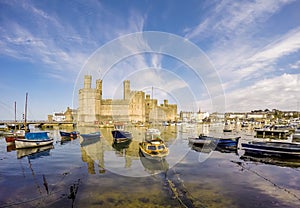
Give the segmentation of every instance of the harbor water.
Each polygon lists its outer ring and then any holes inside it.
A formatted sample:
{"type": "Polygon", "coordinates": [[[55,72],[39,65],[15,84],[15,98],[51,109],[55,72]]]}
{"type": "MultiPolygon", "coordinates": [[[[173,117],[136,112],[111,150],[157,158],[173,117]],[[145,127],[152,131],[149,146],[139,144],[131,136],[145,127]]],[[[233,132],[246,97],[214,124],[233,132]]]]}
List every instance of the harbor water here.
{"type": "MultiPolygon", "coordinates": [[[[300,207],[300,160],[294,160],[285,161],[273,158],[255,158],[246,156],[241,148],[240,143],[256,139],[252,126],[246,128],[236,127],[233,132],[223,133],[223,125],[206,125],[190,127],[178,126],[159,127],[161,135],[169,149],[169,155],[162,161],[153,161],[141,156],[139,152],[139,142],[143,141],[146,128],[142,127],[132,127],[128,129],[133,135],[132,141],[124,144],[117,144],[113,142],[110,128],[101,128],[102,137],[91,142],[84,142],[82,137],[68,140],[64,140],[60,137],[58,129],[48,130],[50,136],[54,138],[53,145],[43,147],[17,150],[13,146],[7,146],[4,136],[0,138],[0,207],[141,207],[281,207],[300,207]],[[189,144],[188,137],[197,136],[201,133],[216,136],[241,137],[237,151],[224,151],[195,147],[189,144]]],[[[83,128],[77,129],[80,133],[99,132],[99,128],[83,128]]]]}

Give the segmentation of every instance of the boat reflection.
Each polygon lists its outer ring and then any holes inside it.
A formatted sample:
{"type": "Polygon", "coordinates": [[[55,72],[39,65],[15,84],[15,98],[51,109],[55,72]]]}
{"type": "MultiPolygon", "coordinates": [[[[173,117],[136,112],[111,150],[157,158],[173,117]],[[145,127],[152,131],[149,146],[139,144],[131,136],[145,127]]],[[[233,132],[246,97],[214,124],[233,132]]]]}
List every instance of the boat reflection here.
{"type": "Polygon", "coordinates": [[[62,136],[60,140],[60,144],[63,145],[67,144],[68,143],[73,140],[77,139],[77,137],[70,137],[62,136]]]}
{"type": "Polygon", "coordinates": [[[228,148],[220,146],[216,146],[215,151],[217,151],[223,153],[236,153],[234,154],[238,155],[238,148],[237,147],[233,148],[228,148]]]}
{"type": "Polygon", "coordinates": [[[189,145],[192,151],[193,150],[197,152],[205,153],[209,153],[213,151],[215,147],[216,146],[211,145],[201,144],[189,143],[189,145]]]}
{"type": "Polygon", "coordinates": [[[10,152],[16,150],[16,147],[14,142],[13,144],[7,145],[7,146],[6,149],[7,147],[7,152],[10,152]]]}
{"type": "Polygon", "coordinates": [[[45,146],[30,148],[18,149],[16,150],[17,154],[17,158],[20,159],[26,156],[28,156],[29,159],[36,159],[42,157],[51,155],[50,154],[50,150],[55,148],[54,147],[53,144],[45,146]]]}
{"type": "Polygon", "coordinates": [[[169,169],[169,165],[166,159],[164,158],[163,158],[160,160],[155,160],[144,157],[143,153],[140,150],[139,152],[140,160],[146,171],[150,174],[157,174],[163,172],[165,172],[169,169]]]}
{"type": "Polygon", "coordinates": [[[123,150],[127,149],[132,141],[131,139],[126,139],[128,140],[122,140],[122,142],[118,142],[118,140],[114,140],[113,144],[112,145],[112,146],[115,150],[119,152],[123,152],[123,150]]]}
{"type": "Polygon", "coordinates": [[[245,161],[259,162],[261,163],[274,165],[284,167],[289,167],[296,168],[300,167],[300,159],[298,158],[283,158],[277,157],[265,156],[261,155],[261,156],[245,153],[244,155],[239,158],[245,161]]]}

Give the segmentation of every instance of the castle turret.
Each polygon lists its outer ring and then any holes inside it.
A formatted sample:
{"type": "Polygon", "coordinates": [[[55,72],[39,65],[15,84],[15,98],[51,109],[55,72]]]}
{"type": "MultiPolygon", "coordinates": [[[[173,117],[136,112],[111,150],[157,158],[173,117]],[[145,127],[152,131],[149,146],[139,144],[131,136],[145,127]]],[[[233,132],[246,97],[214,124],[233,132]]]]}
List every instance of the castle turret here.
{"type": "Polygon", "coordinates": [[[101,101],[102,97],[102,80],[96,80],[96,88],[98,97],[101,101]]]}
{"type": "Polygon", "coordinates": [[[87,89],[91,88],[91,86],[92,76],[90,75],[85,75],[84,78],[84,88],[87,89]]]}
{"type": "Polygon", "coordinates": [[[123,87],[124,93],[124,99],[126,100],[130,99],[130,81],[129,80],[125,80],[123,83],[123,85],[124,89],[123,87]]]}
{"type": "Polygon", "coordinates": [[[168,106],[168,100],[165,99],[164,102],[164,106],[168,106]]]}

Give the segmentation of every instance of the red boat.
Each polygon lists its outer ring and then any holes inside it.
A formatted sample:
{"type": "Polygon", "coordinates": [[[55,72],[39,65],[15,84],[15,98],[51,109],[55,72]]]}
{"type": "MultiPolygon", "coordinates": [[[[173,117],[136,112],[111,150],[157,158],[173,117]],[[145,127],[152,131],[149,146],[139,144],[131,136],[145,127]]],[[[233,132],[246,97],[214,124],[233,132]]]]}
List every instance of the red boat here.
{"type": "Polygon", "coordinates": [[[14,143],[16,139],[24,138],[25,136],[25,130],[17,130],[16,132],[12,133],[12,134],[5,137],[6,142],[9,144],[10,144],[14,143]]]}

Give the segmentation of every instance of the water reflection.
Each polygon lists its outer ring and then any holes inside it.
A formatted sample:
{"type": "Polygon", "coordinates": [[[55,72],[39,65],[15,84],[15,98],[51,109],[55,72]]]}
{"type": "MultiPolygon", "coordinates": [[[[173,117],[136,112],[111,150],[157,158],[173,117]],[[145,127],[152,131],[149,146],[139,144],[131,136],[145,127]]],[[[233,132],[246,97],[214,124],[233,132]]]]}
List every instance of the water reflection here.
{"type": "Polygon", "coordinates": [[[17,158],[20,159],[26,156],[28,156],[29,159],[36,159],[42,157],[49,156],[50,154],[50,150],[55,148],[54,147],[53,144],[50,145],[38,147],[28,148],[22,149],[18,149],[16,150],[17,154],[17,158]]]}
{"type": "Polygon", "coordinates": [[[157,174],[161,172],[165,172],[169,169],[169,165],[165,158],[164,158],[161,160],[155,160],[144,157],[141,151],[139,153],[140,157],[140,160],[142,164],[145,169],[150,175],[155,174],[157,174]]]}
{"type": "Polygon", "coordinates": [[[64,145],[70,142],[71,141],[75,140],[76,139],[78,138],[76,137],[74,137],[62,136],[60,140],[60,144],[63,145],[64,145]]]}
{"type": "Polygon", "coordinates": [[[123,141],[119,142],[116,140],[115,139],[112,145],[113,148],[122,155],[124,156],[126,153],[126,148],[127,150],[129,146],[132,141],[131,139],[127,139],[125,140],[121,140],[123,141]]]}
{"type": "Polygon", "coordinates": [[[268,164],[285,167],[289,167],[296,168],[300,167],[300,162],[299,158],[283,158],[279,157],[261,156],[253,155],[246,153],[244,155],[239,158],[245,161],[259,162],[260,163],[268,164]]]}

